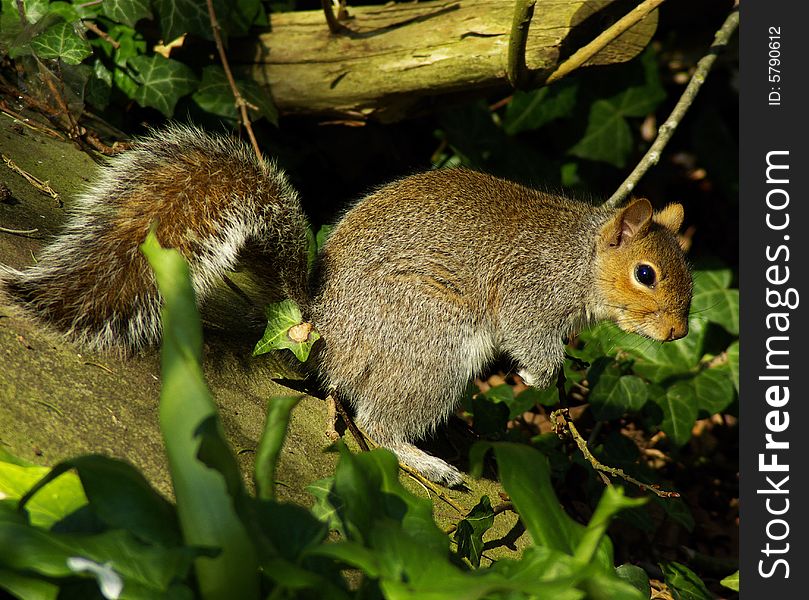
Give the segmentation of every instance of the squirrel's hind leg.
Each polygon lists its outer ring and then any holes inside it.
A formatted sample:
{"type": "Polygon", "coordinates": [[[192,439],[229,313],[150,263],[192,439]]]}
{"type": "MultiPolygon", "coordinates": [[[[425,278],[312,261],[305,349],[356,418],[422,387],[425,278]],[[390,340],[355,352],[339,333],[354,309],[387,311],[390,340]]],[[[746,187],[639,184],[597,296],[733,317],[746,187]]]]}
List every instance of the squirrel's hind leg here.
{"type": "Polygon", "coordinates": [[[460,471],[446,462],[421,450],[412,444],[399,440],[376,436],[369,432],[376,442],[395,453],[399,461],[411,467],[416,470],[429,480],[449,487],[453,487],[463,484],[464,480],[460,471]]]}

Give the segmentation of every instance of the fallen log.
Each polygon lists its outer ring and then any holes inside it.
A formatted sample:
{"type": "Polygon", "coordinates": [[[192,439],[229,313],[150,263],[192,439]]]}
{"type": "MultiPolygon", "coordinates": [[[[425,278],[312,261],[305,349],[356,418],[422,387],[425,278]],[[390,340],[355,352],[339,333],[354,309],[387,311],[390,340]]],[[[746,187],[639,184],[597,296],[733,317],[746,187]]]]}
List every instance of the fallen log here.
{"type": "MultiPolygon", "coordinates": [[[[322,11],[275,13],[270,16],[270,30],[231,48],[232,63],[268,89],[282,114],[305,115],[360,122],[367,120],[392,122],[426,110],[449,97],[479,95],[508,88],[507,59],[514,3],[501,0],[437,0],[350,8],[351,18],[342,22],[342,30],[331,34],[322,11]]],[[[525,54],[529,86],[537,87],[564,60],[633,8],[636,3],[622,0],[537,0],[528,32],[525,54]]],[[[588,66],[624,62],[634,57],[647,45],[657,26],[656,10],[617,38],[584,64],[588,66]]]]}

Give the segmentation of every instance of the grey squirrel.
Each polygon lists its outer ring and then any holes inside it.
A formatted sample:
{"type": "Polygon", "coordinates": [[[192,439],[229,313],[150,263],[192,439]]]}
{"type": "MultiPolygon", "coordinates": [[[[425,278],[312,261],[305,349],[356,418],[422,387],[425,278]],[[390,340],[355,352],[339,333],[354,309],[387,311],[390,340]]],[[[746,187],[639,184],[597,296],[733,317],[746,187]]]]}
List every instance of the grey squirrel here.
{"type": "Polygon", "coordinates": [[[599,320],[612,320],[622,328],[663,342],[686,336],[693,280],[676,235],[683,219],[683,208],[675,203],[656,213],[647,199],[634,200],[622,208],[601,207],[533,190],[490,175],[464,169],[433,170],[390,182],[356,203],[338,222],[322,250],[311,278],[307,274],[307,221],[297,195],[281,169],[258,160],[250,148],[235,139],[176,124],[152,132],[111,161],[81,197],[65,231],[43,251],[38,264],[23,271],[2,267],[0,287],[7,298],[82,344],[101,351],[132,352],[160,341],[159,297],[151,271],[138,248],[155,220],[160,244],[176,248],[187,258],[199,304],[245,250],[262,256],[265,282],[296,302],[323,337],[313,359],[319,380],[353,405],[360,428],[431,480],[455,486],[463,481],[458,469],[412,445],[451,415],[468,382],[500,352],[516,361],[527,384],[547,386],[564,361],[563,338],[599,320]]]}

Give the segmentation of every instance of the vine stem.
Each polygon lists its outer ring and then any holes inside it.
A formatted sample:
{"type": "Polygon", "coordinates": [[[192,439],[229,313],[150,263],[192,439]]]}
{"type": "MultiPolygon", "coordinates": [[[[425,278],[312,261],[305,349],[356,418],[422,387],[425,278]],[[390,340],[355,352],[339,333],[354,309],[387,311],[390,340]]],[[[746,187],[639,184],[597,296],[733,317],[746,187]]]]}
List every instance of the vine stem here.
{"type": "Polygon", "coordinates": [[[609,27],[588,44],[578,50],[557,68],[545,81],[545,85],[555,82],[582,66],[585,62],[630,28],[646,17],[666,0],[645,0],[626,15],[609,27]]]}
{"type": "Polygon", "coordinates": [[[236,106],[240,112],[242,123],[247,133],[254,151],[259,161],[263,161],[262,153],[254,134],[249,117],[248,110],[248,104],[241,94],[237,86],[229,65],[226,55],[221,35],[221,29],[214,9],[212,0],[206,0],[211,26],[219,56],[235,101],[236,106]]]}
{"type": "Polygon", "coordinates": [[[739,19],[738,8],[734,8],[715,35],[714,41],[708,53],[699,60],[696,69],[687,86],[668,118],[659,128],[657,137],[647,152],[630,174],[607,201],[605,205],[614,208],[623,201],[636,186],[639,181],[652,165],[657,164],[662,152],[696,97],[718,55],[727,45],[731,36],[738,26],[739,19]]]}
{"type": "Polygon", "coordinates": [[[560,409],[551,413],[549,421],[557,432],[567,431],[570,436],[575,442],[585,458],[594,468],[605,485],[612,485],[607,475],[620,478],[635,485],[644,491],[650,491],[661,497],[668,498],[681,496],[678,492],[663,490],[656,484],[650,484],[644,483],[626,474],[622,469],[605,465],[594,456],[589,449],[587,443],[578,431],[570,417],[567,409],[560,409]]]}

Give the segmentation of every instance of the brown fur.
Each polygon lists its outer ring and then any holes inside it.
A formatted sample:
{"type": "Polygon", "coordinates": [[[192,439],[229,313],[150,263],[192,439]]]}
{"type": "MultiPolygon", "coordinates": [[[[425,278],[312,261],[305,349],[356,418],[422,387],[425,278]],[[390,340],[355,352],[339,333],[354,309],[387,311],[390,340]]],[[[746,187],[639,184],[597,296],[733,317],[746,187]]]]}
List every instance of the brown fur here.
{"type": "Polygon", "coordinates": [[[188,261],[200,303],[214,281],[235,262],[237,253],[257,258],[267,283],[298,302],[323,336],[313,364],[323,383],[353,404],[360,427],[430,479],[456,485],[462,479],[457,469],[411,445],[452,413],[467,383],[498,353],[507,354],[521,366],[526,380],[542,387],[550,383],[563,361],[563,337],[601,319],[615,320],[621,327],[662,341],[685,335],[692,280],[675,235],[684,214],[677,204],[655,214],[647,200],[638,200],[621,209],[604,208],[533,190],[495,177],[463,169],[430,171],[390,183],[358,202],[338,223],[317,261],[316,275],[307,287],[306,222],[295,192],[275,167],[258,163],[244,145],[187,127],[174,126],[137,142],[134,151],[116,160],[80,200],[80,207],[63,236],[44,252],[39,265],[23,272],[7,269],[0,277],[6,295],[79,341],[100,349],[136,349],[159,340],[159,294],[138,246],[155,220],[160,243],[180,249],[188,261]],[[640,284],[635,275],[638,264],[654,267],[657,278],[652,286],[640,284]]]}

